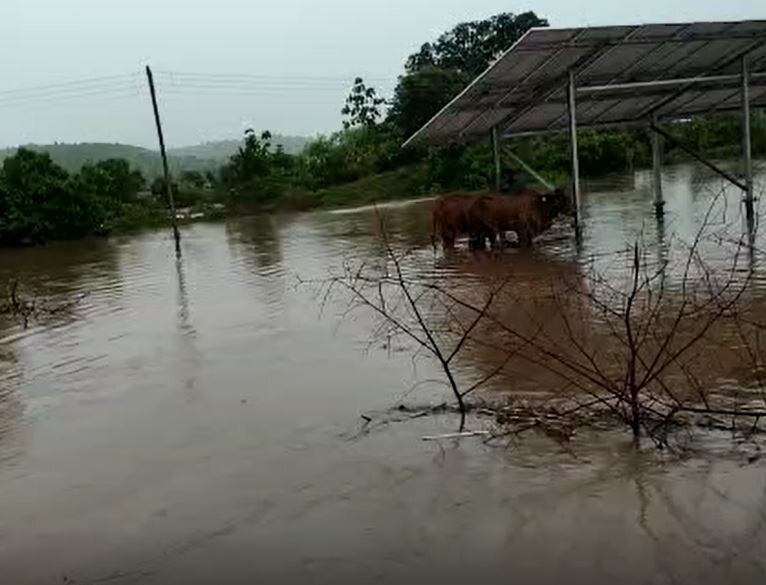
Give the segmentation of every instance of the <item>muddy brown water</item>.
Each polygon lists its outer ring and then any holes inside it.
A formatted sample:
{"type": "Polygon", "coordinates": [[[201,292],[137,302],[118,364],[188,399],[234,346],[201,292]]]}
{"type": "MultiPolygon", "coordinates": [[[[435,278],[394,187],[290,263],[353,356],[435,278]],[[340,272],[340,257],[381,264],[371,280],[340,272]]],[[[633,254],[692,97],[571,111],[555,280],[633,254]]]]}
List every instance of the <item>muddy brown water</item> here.
{"type": "MultiPolygon", "coordinates": [[[[18,277],[29,294],[64,299],[87,293],[72,315],[32,325],[27,331],[13,321],[0,324],[0,583],[46,583],[113,584],[453,582],[616,583],[763,583],[766,577],[766,464],[729,451],[727,437],[709,437],[700,452],[682,460],[630,449],[630,438],[620,433],[583,434],[568,453],[542,437],[531,436],[503,450],[475,441],[422,443],[421,436],[455,430],[453,416],[421,418],[356,437],[362,413],[385,412],[414,382],[438,375],[433,365],[421,360],[414,369],[407,349],[368,347],[372,322],[361,313],[339,322],[344,303],[331,303],[321,315],[315,293],[297,280],[322,278],[349,258],[377,258],[381,253],[372,209],[282,217],[261,217],[185,227],[182,263],[177,264],[166,232],[0,252],[0,281],[18,277]]],[[[669,168],[665,176],[668,217],[661,227],[654,220],[647,173],[590,183],[583,206],[584,234],[580,252],[567,235],[543,243],[534,254],[509,251],[503,259],[443,258],[430,252],[427,203],[391,206],[385,212],[395,245],[421,249],[419,269],[474,287],[487,271],[513,269],[519,286],[534,290],[537,282],[581,262],[598,262],[642,233],[648,250],[661,256],[674,235],[692,236],[721,182],[693,166],[669,168]]],[[[414,399],[424,404],[444,399],[443,389],[424,386],[414,399]]],[[[737,192],[728,192],[728,222],[741,222],[737,192]]],[[[766,281],[757,269],[752,295],[766,298],[766,281]]]]}

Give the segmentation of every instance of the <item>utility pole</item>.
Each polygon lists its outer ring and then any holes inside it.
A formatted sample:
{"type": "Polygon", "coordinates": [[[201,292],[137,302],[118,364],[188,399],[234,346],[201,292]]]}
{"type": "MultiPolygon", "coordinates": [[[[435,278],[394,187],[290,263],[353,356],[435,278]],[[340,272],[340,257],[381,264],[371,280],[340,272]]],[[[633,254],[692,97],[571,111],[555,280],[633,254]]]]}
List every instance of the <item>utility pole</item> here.
{"type": "Polygon", "coordinates": [[[180,234],[178,229],[175,205],[174,200],[164,138],[158,106],[153,76],[151,68],[146,65],[146,72],[150,90],[154,115],[159,142],[163,166],[164,179],[167,199],[171,217],[171,222],[175,244],[176,255],[179,259],[181,255],[180,238],[180,234]]]}

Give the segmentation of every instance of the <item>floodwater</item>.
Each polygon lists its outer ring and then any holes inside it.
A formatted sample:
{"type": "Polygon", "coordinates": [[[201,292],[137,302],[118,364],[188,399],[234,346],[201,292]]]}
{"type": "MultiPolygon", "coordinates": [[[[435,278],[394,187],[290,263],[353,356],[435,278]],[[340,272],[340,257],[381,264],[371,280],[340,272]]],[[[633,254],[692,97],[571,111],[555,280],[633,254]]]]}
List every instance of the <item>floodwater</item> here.
{"type": "MultiPolygon", "coordinates": [[[[623,433],[584,434],[567,450],[535,434],[502,449],[474,439],[425,443],[422,436],[455,431],[455,416],[422,417],[360,434],[361,414],[385,413],[416,383],[439,375],[428,360],[414,362],[407,348],[369,345],[373,319],[360,312],[344,318],[345,300],[333,297],[324,308],[315,288],[299,282],[323,279],[346,261],[381,257],[375,214],[370,209],[190,225],[183,232],[183,261],[177,264],[167,232],[159,231],[135,236],[0,252],[0,283],[17,277],[27,294],[64,300],[87,294],[71,314],[34,323],[25,331],[18,322],[0,322],[0,582],[8,585],[45,583],[118,584],[454,582],[581,583],[764,583],[766,573],[766,462],[726,450],[727,437],[711,437],[708,447],[680,460],[648,450],[636,453],[623,433]]],[[[428,203],[392,206],[384,211],[394,246],[417,248],[419,270],[480,287],[482,270],[499,263],[514,270],[518,286],[533,290],[535,281],[623,248],[641,234],[647,250],[661,254],[674,235],[691,236],[722,182],[695,167],[678,166],[665,173],[667,218],[661,226],[655,222],[647,173],[590,183],[583,205],[584,234],[579,252],[568,234],[541,244],[534,253],[510,251],[501,259],[459,253],[456,262],[430,252],[428,203]]],[[[442,388],[424,386],[408,398],[421,405],[447,399],[442,388]]],[[[727,193],[729,222],[741,222],[737,192],[727,193]]],[[[766,297],[763,279],[756,273],[752,295],[766,297]]]]}

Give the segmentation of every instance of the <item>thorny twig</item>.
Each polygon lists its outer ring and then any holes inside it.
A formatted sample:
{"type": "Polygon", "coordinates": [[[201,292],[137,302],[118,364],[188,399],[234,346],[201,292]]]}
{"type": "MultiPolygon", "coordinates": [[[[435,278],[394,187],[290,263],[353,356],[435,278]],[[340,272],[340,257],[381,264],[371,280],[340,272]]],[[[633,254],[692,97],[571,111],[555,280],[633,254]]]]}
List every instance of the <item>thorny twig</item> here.
{"type": "Polygon", "coordinates": [[[36,297],[26,298],[20,292],[20,283],[16,280],[12,280],[9,284],[5,301],[0,300],[0,315],[7,315],[20,320],[25,330],[33,320],[53,317],[70,312],[87,297],[89,293],[84,293],[69,301],[55,303],[49,300],[36,297]]]}
{"type": "MultiPolygon", "coordinates": [[[[670,260],[664,259],[653,268],[639,239],[634,243],[627,258],[630,278],[622,284],[590,268],[582,281],[563,287],[565,296],[578,301],[584,310],[600,316],[606,352],[600,352],[574,327],[568,312],[568,303],[553,295],[560,329],[552,331],[529,312],[524,314],[535,330],[527,333],[518,322],[501,317],[496,306],[515,303],[506,290],[510,276],[491,287],[482,303],[458,294],[448,283],[407,273],[403,263],[411,254],[397,252],[387,236],[382,218],[378,215],[386,262],[381,266],[344,266],[344,272],[327,280],[327,293],[336,288],[348,291],[356,306],[370,309],[386,323],[375,330],[390,337],[402,334],[437,360],[460,411],[460,433],[465,430],[467,395],[505,372],[512,361],[520,361],[550,373],[591,399],[572,412],[577,413],[596,407],[606,409],[628,425],[636,439],[645,434],[659,445],[667,445],[669,428],[689,423],[688,417],[730,418],[733,429],[740,418],[749,419],[748,427],[754,432],[766,414],[763,409],[726,406],[694,373],[689,363],[698,358],[698,348],[721,326],[733,324],[755,372],[762,398],[765,394],[762,369],[759,321],[743,313],[742,300],[751,283],[752,269],[741,275],[740,260],[745,238],[730,239],[735,246],[729,266],[720,277],[705,261],[700,248],[719,196],[713,200],[684,257],[680,282],[672,290],[669,284],[670,260]],[[483,348],[501,353],[498,363],[464,391],[453,368],[469,346],[473,351],[483,348]],[[747,325],[757,332],[754,340],[743,328],[747,325]]],[[[541,426],[537,423],[516,428],[514,432],[541,426]]],[[[725,240],[716,232],[717,242],[725,240]]]]}

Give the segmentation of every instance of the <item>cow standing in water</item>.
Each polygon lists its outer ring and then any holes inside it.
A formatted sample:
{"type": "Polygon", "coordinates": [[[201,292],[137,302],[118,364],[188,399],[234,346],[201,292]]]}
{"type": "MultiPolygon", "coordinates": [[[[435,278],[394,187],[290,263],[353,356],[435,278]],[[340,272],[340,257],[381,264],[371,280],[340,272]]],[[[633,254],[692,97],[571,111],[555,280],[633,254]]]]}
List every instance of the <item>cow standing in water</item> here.
{"type": "Polygon", "coordinates": [[[432,214],[433,225],[432,242],[435,249],[437,240],[440,239],[445,250],[453,250],[457,239],[460,235],[472,233],[468,221],[468,213],[470,208],[478,199],[479,195],[463,194],[458,193],[442,197],[435,202],[432,214]]]}
{"type": "Polygon", "coordinates": [[[468,235],[472,249],[485,249],[487,239],[494,248],[498,241],[503,241],[506,232],[513,231],[518,234],[520,245],[527,247],[531,245],[533,238],[549,228],[556,216],[567,208],[564,194],[559,190],[543,195],[525,189],[520,193],[509,196],[494,194],[483,195],[455,194],[438,199],[433,207],[433,227],[432,242],[435,248],[437,239],[441,239],[445,250],[453,250],[457,238],[462,235],[468,235]]]}
{"type": "MultiPolygon", "coordinates": [[[[463,193],[456,193],[442,197],[436,201],[433,210],[433,221],[432,244],[436,249],[436,240],[440,239],[445,249],[450,250],[454,249],[457,238],[463,235],[468,235],[471,249],[484,248],[486,239],[489,235],[472,228],[469,222],[469,211],[472,205],[480,199],[482,195],[463,193]]],[[[516,178],[513,170],[509,168],[503,174],[500,184],[500,193],[510,195],[516,186],[516,178]]]]}
{"type": "Polygon", "coordinates": [[[565,194],[560,190],[545,194],[539,194],[529,189],[511,196],[497,195],[487,195],[479,197],[473,202],[468,212],[468,224],[483,249],[486,239],[494,247],[495,243],[504,241],[506,232],[512,231],[517,234],[520,247],[530,247],[534,238],[550,228],[554,219],[567,208],[565,194]]]}

